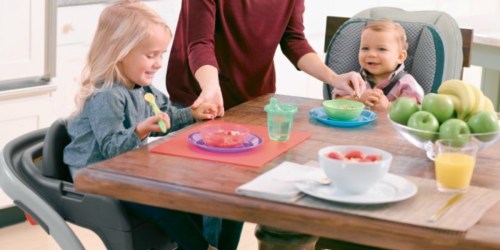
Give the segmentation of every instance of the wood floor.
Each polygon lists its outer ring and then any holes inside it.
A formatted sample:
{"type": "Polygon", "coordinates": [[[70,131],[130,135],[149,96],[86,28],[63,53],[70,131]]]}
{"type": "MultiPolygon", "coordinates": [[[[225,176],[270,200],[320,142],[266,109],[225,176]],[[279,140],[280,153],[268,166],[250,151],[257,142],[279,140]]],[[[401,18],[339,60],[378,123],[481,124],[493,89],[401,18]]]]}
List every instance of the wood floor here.
{"type": "MultiPolygon", "coordinates": [[[[0,228],[0,249],[5,250],[55,250],[60,249],[51,236],[47,235],[41,227],[37,225],[33,226],[26,221],[11,226],[0,228]]],[[[93,250],[105,250],[105,247],[98,237],[91,231],[74,225],[70,225],[77,235],[86,249],[93,250]]],[[[239,245],[238,250],[256,250],[258,245],[257,241],[254,236],[254,232],[255,224],[245,223],[239,245]]]]}

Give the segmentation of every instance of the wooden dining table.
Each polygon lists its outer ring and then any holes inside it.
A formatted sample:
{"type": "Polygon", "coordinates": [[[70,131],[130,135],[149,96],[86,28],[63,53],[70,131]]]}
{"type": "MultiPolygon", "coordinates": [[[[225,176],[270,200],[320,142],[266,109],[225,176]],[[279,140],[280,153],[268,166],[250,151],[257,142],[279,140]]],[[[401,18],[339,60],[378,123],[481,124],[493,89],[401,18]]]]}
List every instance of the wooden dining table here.
{"type": "MultiPolygon", "coordinates": [[[[385,112],[379,112],[377,120],[365,126],[354,128],[340,128],[323,125],[310,117],[309,110],[322,106],[322,100],[284,95],[266,95],[244,103],[226,111],[224,116],[220,120],[258,126],[267,126],[266,113],[263,108],[272,96],[276,97],[279,102],[292,103],[298,107],[293,124],[293,130],[311,132],[311,137],[260,167],[251,167],[149,152],[153,147],[173,138],[182,130],[161,138],[141,147],[108,160],[91,165],[78,172],[75,181],[75,188],[80,191],[113,197],[117,199],[241,221],[256,223],[266,229],[320,237],[318,245],[339,242],[348,242],[368,246],[395,249],[500,249],[500,201],[488,209],[477,223],[465,232],[456,232],[412,225],[362,216],[306,207],[291,203],[285,203],[243,196],[235,192],[236,188],[248,182],[285,161],[289,161],[301,164],[317,160],[317,153],[320,148],[332,145],[362,145],[375,147],[391,152],[394,156],[390,172],[396,175],[406,175],[435,180],[434,163],[426,157],[425,151],[412,145],[393,128],[385,112]]],[[[479,151],[471,185],[500,190],[500,141],[479,151]]],[[[266,249],[265,244],[261,244],[261,249],[266,249]]],[[[261,235],[258,240],[264,241],[261,235]]]]}

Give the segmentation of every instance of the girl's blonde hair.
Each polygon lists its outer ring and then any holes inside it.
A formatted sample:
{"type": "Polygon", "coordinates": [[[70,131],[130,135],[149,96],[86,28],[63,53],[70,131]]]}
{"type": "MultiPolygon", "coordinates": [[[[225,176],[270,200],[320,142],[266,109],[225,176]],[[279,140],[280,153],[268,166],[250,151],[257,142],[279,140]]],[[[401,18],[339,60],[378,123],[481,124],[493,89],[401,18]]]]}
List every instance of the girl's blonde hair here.
{"type": "Polygon", "coordinates": [[[406,51],[408,48],[406,33],[404,29],[400,24],[389,19],[379,19],[366,23],[368,24],[364,27],[363,31],[368,29],[379,32],[382,31],[394,31],[396,38],[401,49],[406,51]]]}
{"type": "MultiPolygon", "coordinates": [[[[135,47],[146,38],[152,34],[154,28],[159,25],[165,28],[165,30],[171,34],[169,28],[164,21],[158,14],[143,3],[136,0],[120,0],[105,8],[101,14],[99,19],[98,26],[89,50],[86,64],[83,70],[81,84],[79,92],[76,97],[76,113],[79,113],[83,108],[85,101],[98,89],[96,85],[103,84],[103,88],[111,87],[115,81],[123,84],[130,84],[125,77],[118,66],[119,62],[135,47]]],[[[134,86],[126,86],[130,88],[134,86]]]]}

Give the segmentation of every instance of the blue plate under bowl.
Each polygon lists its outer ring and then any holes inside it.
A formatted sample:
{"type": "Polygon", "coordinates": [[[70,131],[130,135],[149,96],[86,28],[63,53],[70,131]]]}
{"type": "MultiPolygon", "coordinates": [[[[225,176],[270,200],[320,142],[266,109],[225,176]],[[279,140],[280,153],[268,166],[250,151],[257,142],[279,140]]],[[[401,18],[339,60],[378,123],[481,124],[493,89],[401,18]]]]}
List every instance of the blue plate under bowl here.
{"type": "Polygon", "coordinates": [[[357,120],[346,121],[334,120],[328,119],[323,107],[317,107],[310,110],[309,113],[310,117],[311,117],[322,123],[330,126],[341,127],[357,127],[365,125],[370,123],[378,118],[377,114],[372,111],[368,110],[363,110],[361,114],[357,120]]]}

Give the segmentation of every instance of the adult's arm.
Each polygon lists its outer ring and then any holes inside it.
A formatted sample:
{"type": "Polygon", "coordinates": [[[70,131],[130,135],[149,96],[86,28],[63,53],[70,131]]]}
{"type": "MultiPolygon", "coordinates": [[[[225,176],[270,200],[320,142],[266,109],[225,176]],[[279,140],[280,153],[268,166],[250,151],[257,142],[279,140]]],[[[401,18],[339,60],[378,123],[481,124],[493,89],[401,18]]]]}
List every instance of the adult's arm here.
{"type": "Polygon", "coordinates": [[[187,20],[188,25],[187,29],[189,58],[189,66],[200,86],[203,91],[191,107],[196,108],[203,102],[209,102],[217,105],[218,115],[222,116],[224,112],[223,100],[218,78],[218,66],[214,48],[215,48],[214,41],[215,22],[216,4],[215,0],[183,0],[184,8],[187,8],[188,15],[187,20]]]}
{"type": "Polygon", "coordinates": [[[345,92],[350,96],[354,96],[354,90],[358,97],[365,89],[365,84],[360,74],[356,72],[350,72],[343,74],[338,75],[329,68],[326,65],[319,57],[316,53],[308,53],[301,57],[298,62],[297,65],[298,68],[308,74],[314,77],[322,82],[326,83],[336,88],[341,89],[345,92]]]}
{"type": "Polygon", "coordinates": [[[299,69],[323,82],[327,83],[336,88],[342,89],[353,95],[355,90],[358,97],[360,92],[364,90],[364,83],[361,77],[358,73],[352,72],[340,75],[337,74],[327,67],[310,46],[304,34],[303,17],[305,9],[303,0],[298,0],[295,5],[288,24],[280,43],[281,49],[290,61],[299,69]]]}

